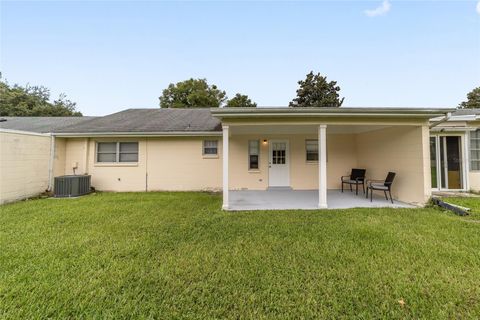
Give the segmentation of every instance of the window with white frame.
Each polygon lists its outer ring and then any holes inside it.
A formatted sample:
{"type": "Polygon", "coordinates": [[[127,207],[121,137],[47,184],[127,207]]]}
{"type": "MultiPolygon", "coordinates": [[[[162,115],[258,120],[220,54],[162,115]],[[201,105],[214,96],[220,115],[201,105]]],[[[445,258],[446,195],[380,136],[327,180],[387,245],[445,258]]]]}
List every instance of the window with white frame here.
{"type": "Polygon", "coordinates": [[[203,154],[208,156],[217,155],[218,153],[218,141],[216,140],[204,140],[203,143],[203,154]]]}
{"type": "Polygon", "coordinates": [[[97,162],[101,163],[132,162],[138,162],[138,142],[97,142],[97,162]]]}
{"type": "Polygon", "coordinates": [[[249,159],[248,157],[249,165],[249,170],[252,170],[259,169],[259,140],[251,140],[248,142],[249,152],[249,159]]]}
{"type": "Polygon", "coordinates": [[[478,130],[470,132],[470,160],[471,164],[470,169],[472,170],[476,170],[476,171],[480,170],[480,129],[478,129],[478,130]]]}
{"type": "Polygon", "coordinates": [[[311,162],[318,161],[319,157],[318,156],[318,140],[312,140],[314,139],[310,140],[306,140],[306,161],[311,162]]]}

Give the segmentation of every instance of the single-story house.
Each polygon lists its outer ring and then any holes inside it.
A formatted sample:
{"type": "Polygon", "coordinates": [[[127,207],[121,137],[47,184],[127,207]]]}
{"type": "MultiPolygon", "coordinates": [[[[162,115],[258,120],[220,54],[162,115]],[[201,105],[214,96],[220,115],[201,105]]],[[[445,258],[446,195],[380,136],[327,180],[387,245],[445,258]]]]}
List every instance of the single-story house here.
{"type": "MultiPolygon", "coordinates": [[[[330,190],[341,189],[341,176],[349,174],[352,168],[365,168],[367,179],[384,179],[389,171],[397,173],[392,190],[393,198],[398,202],[419,205],[425,204],[433,190],[480,190],[480,110],[466,110],[394,108],[343,108],[245,108],[187,109],[130,109],[102,117],[91,118],[78,122],[57,127],[50,132],[53,138],[52,176],[75,174],[89,174],[96,190],[111,191],[209,190],[223,192],[223,209],[236,209],[242,201],[245,208],[255,209],[254,201],[267,196],[266,190],[287,190],[278,200],[290,203],[289,208],[295,208],[299,198],[303,197],[311,204],[306,208],[329,208],[330,190]]],[[[8,120],[0,123],[0,127],[6,129],[8,120]]],[[[365,197],[362,191],[357,197],[365,197]]]]}

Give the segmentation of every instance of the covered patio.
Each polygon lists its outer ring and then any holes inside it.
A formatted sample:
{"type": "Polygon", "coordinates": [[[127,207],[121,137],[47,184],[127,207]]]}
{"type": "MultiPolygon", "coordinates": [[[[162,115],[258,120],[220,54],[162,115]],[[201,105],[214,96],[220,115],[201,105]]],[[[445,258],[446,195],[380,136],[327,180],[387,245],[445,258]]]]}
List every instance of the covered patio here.
{"type": "MultiPolygon", "coordinates": [[[[229,210],[237,211],[244,210],[281,210],[292,209],[313,210],[318,209],[318,190],[293,190],[289,188],[272,188],[264,191],[246,190],[230,191],[229,210]]],[[[327,195],[328,209],[365,208],[379,208],[383,207],[392,208],[413,208],[416,206],[395,200],[393,204],[388,200],[386,200],[383,194],[378,193],[374,193],[372,202],[361,192],[357,195],[349,190],[342,193],[341,190],[328,190],[327,195]]]]}
{"type": "Polygon", "coordinates": [[[333,209],[363,207],[411,207],[424,204],[430,196],[429,143],[428,119],[439,111],[394,109],[386,110],[344,108],[328,109],[282,109],[262,110],[236,110],[228,109],[212,110],[212,114],[222,120],[223,210],[302,209],[333,209]],[[353,167],[366,170],[365,180],[383,180],[390,171],[397,174],[392,188],[393,204],[385,199],[383,193],[375,194],[372,202],[362,193],[340,192],[342,176],[349,175],[353,167]]]}

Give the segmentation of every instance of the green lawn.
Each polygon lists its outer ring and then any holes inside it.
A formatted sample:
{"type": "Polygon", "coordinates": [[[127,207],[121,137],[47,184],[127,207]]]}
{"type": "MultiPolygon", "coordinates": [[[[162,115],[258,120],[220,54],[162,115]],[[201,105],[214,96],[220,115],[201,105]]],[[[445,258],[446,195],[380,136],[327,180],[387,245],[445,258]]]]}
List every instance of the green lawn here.
{"type": "Polygon", "coordinates": [[[0,318],[30,319],[35,318],[156,318],[163,319],[194,318],[198,319],[211,318],[293,319],[306,318],[480,318],[480,225],[437,209],[365,209],[310,211],[226,212],[220,211],[221,197],[204,193],[103,193],[76,199],[43,199],[2,206],[0,216],[0,318]]]}
{"type": "Polygon", "coordinates": [[[465,218],[467,218],[480,221],[480,197],[446,197],[448,198],[443,198],[442,200],[449,203],[459,205],[463,207],[470,208],[469,214],[470,215],[465,218]]]}

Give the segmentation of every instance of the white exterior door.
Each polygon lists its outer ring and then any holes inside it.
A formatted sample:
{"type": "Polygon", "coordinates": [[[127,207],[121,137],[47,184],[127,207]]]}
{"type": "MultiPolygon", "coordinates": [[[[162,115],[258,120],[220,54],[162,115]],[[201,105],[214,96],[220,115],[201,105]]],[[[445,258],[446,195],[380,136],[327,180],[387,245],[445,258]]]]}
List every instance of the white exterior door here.
{"type": "Polygon", "coordinates": [[[271,140],[269,150],[269,187],[286,187],[290,186],[289,171],[289,148],[288,141],[284,140],[271,140]]]}

